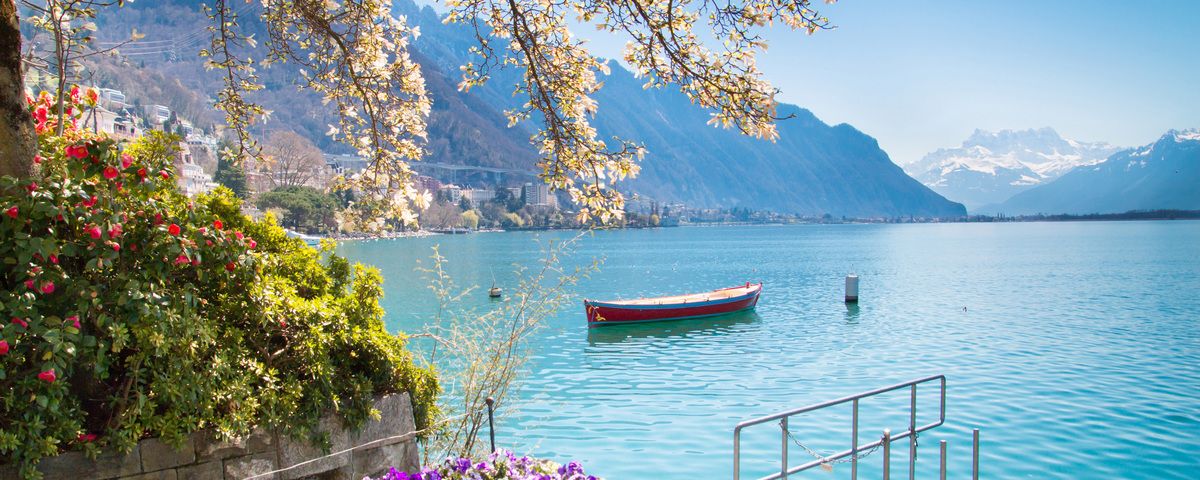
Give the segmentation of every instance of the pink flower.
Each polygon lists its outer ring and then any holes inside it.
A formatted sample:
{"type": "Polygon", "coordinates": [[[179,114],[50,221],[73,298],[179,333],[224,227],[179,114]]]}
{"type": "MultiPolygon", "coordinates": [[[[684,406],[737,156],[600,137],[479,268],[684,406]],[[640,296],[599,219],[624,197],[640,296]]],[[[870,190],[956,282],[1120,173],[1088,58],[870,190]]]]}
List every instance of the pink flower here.
{"type": "Polygon", "coordinates": [[[187,256],[183,254],[181,254],[175,259],[174,264],[176,265],[185,264],[189,263],[189,260],[187,256]]]}
{"type": "Polygon", "coordinates": [[[79,98],[79,93],[80,93],[78,85],[73,85],[69,92],[70,97],[73,102],[78,102],[79,98]]]}
{"type": "Polygon", "coordinates": [[[200,265],[200,260],[197,258],[191,260],[191,265],[196,266],[200,265]]]}
{"type": "Polygon", "coordinates": [[[114,224],[109,230],[108,234],[110,238],[115,238],[121,236],[123,232],[121,224],[114,224]]]}
{"type": "Polygon", "coordinates": [[[207,228],[205,227],[199,227],[198,230],[199,233],[203,235],[204,234],[207,232],[207,228]]]}
{"type": "Polygon", "coordinates": [[[213,225],[213,227],[217,230],[221,230],[223,227],[223,223],[218,219],[219,220],[214,220],[213,225]]]}
{"type": "Polygon", "coordinates": [[[168,228],[168,233],[171,235],[176,236],[180,235],[181,231],[180,227],[176,224],[172,223],[168,228]]]}
{"type": "Polygon", "coordinates": [[[55,254],[50,254],[49,258],[52,264],[57,264],[59,263],[58,256],[55,254]]]}
{"type": "Polygon", "coordinates": [[[39,155],[35,155],[35,158],[34,156],[33,160],[35,164],[40,164],[43,160],[43,158],[39,155]]]}
{"type": "Polygon", "coordinates": [[[51,370],[44,371],[38,374],[38,378],[48,383],[54,383],[57,377],[54,369],[49,369],[51,370]]]}
{"type": "Polygon", "coordinates": [[[66,322],[67,321],[71,322],[74,328],[79,329],[81,327],[79,318],[76,314],[66,318],[66,322]]]}
{"type": "Polygon", "coordinates": [[[44,294],[52,294],[55,290],[55,284],[52,282],[45,282],[41,287],[41,292],[44,294]]]}
{"type": "Polygon", "coordinates": [[[24,283],[27,289],[34,289],[34,281],[31,279],[24,281],[24,283]]]}
{"type": "Polygon", "coordinates": [[[237,231],[235,232],[235,236],[238,240],[242,240],[244,237],[243,233],[239,231],[237,231]]]}
{"type": "Polygon", "coordinates": [[[118,170],[111,166],[107,166],[103,171],[103,175],[106,179],[111,180],[115,179],[119,174],[118,170]]]}
{"type": "Polygon", "coordinates": [[[38,186],[36,182],[32,182],[27,186],[27,190],[31,193],[35,192],[36,191],[38,186]]]}
{"type": "Polygon", "coordinates": [[[28,328],[28,323],[24,320],[21,319],[17,317],[13,317],[11,320],[11,324],[19,325],[23,328],[28,328]]]}
{"type": "Polygon", "coordinates": [[[91,197],[82,201],[81,204],[85,207],[90,208],[94,206],[97,202],[97,198],[95,196],[91,196],[91,197]]]}
{"type": "Polygon", "coordinates": [[[8,209],[7,209],[5,213],[10,217],[14,219],[16,219],[17,218],[19,214],[19,210],[17,206],[13,206],[8,209]]]}
{"type": "Polygon", "coordinates": [[[4,340],[0,340],[0,356],[6,355],[9,352],[10,348],[8,342],[4,340]]]}
{"type": "Polygon", "coordinates": [[[252,239],[249,240],[248,248],[251,249],[255,249],[257,245],[256,241],[255,241],[252,239]]]}
{"type": "Polygon", "coordinates": [[[86,229],[86,231],[92,239],[100,239],[102,236],[102,232],[100,228],[96,225],[92,225],[86,229]]]}
{"type": "Polygon", "coordinates": [[[160,176],[164,179],[168,179],[170,178],[170,174],[165,170],[161,170],[160,172],[160,176]]]}
{"type": "Polygon", "coordinates": [[[81,443],[91,442],[97,439],[97,435],[92,433],[87,433],[83,434],[78,434],[77,440],[81,443]]]}
{"type": "Polygon", "coordinates": [[[114,252],[119,252],[121,248],[120,245],[114,242],[114,243],[111,245],[114,252]]]}
{"type": "Polygon", "coordinates": [[[154,224],[157,225],[163,223],[163,217],[161,213],[155,213],[154,218],[154,224]]]}
{"type": "Polygon", "coordinates": [[[121,154],[121,162],[122,168],[129,168],[131,165],[133,160],[131,156],[127,154],[121,154]]]}

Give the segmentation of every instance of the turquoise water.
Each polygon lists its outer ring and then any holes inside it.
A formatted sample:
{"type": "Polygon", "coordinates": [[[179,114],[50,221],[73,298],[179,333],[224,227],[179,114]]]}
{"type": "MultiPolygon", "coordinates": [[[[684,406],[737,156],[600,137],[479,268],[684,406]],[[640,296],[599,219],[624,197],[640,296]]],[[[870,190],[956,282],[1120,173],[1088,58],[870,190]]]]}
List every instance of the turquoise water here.
{"type": "MultiPolygon", "coordinates": [[[[766,286],[756,312],[693,321],[586,329],[583,308],[575,302],[552,319],[534,344],[531,370],[510,415],[497,426],[499,446],[561,460],[581,459],[590,472],[614,479],[731,477],[733,427],[738,421],[927,375],[948,376],[947,424],[922,435],[917,467],[920,478],[935,478],[938,440],[948,440],[951,477],[970,475],[970,429],[981,428],[983,475],[988,478],[1196,478],[1200,461],[1200,222],[1155,222],[879,225],[688,228],[600,232],[584,238],[569,264],[604,257],[602,269],[579,287],[581,295],[600,299],[696,291],[761,280],[766,286]],[[842,302],[843,278],[849,271],[861,275],[861,303],[855,308],[842,302]]],[[[478,234],[344,244],[341,252],[384,271],[389,329],[415,331],[433,315],[433,298],[413,269],[438,243],[459,282],[490,286],[493,270],[502,285],[511,282],[511,263],[538,259],[538,240],[571,237],[570,232],[478,234]]],[[[790,429],[807,446],[825,451],[849,447],[847,408],[792,419],[790,429]]],[[[743,478],[757,477],[778,467],[779,427],[763,424],[743,437],[743,478]]],[[[902,392],[863,404],[861,441],[876,439],[883,428],[902,430],[907,424],[908,393],[902,392]]],[[[932,389],[920,395],[919,423],[937,417],[936,394],[932,389]]],[[[880,452],[863,459],[863,478],[879,478],[880,452]]],[[[818,471],[792,478],[849,478],[848,465],[837,465],[832,473],[818,471]]],[[[907,443],[893,448],[893,472],[906,473],[907,443]]],[[[792,465],[812,459],[793,444],[790,459],[792,465]]]]}

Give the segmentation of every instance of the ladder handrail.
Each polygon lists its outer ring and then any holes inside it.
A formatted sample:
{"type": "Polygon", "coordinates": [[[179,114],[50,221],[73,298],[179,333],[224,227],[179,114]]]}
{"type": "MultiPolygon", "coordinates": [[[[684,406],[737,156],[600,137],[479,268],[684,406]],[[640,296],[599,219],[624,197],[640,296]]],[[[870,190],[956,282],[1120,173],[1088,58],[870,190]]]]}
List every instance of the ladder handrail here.
{"type": "MultiPolygon", "coordinates": [[[[913,390],[910,412],[911,423],[908,429],[890,437],[888,443],[909,437],[918,433],[943,425],[945,421],[946,391],[946,375],[933,375],[819,403],[740,422],[734,427],[734,480],[740,479],[740,441],[741,431],[748,427],[778,420],[783,420],[789,417],[853,401],[854,407],[852,428],[856,436],[858,431],[858,401],[865,398],[906,388],[913,390]],[[940,404],[938,421],[915,427],[916,397],[915,390],[918,384],[930,382],[935,380],[940,381],[940,404]]],[[[851,448],[789,469],[784,458],[782,471],[768,476],[763,479],[783,478],[788,475],[814,467],[826,462],[854,455],[861,451],[868,450],[885,442],[881,439],[862,445],[857,445],[857,435],[851,448]]],[[[783,432],[786,441],[787,432],[783,432]]]]}

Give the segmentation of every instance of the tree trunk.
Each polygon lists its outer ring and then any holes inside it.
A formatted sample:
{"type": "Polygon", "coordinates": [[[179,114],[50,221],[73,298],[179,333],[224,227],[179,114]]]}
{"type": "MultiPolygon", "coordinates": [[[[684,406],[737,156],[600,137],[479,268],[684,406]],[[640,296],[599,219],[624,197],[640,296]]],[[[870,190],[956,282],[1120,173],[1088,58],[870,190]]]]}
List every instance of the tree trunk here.
{"type": "Polygon", "coordinates": [[[36,143],[34,135],[32,121],[26,107],[21,62],[21,39],[16,0],[0,0],[0,175],[6,175],[22,178],[28,177],[32,171],[32,160],[36,152],[36,143]]]}

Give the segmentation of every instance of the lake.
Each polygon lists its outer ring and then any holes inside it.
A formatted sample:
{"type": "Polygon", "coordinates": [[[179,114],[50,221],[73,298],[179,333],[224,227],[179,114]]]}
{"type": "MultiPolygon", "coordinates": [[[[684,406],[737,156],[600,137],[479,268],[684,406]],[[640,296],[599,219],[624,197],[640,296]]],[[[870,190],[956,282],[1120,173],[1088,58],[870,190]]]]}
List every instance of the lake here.
{"type": "MultiPolygon", "coordinates": [[[[579,297],[606,299],[693,292],[759,281],[766,285],[756,311],[700,320],[587,329],[581,302],[573,302],[551,319],[533,343],[530,370],[508,416],[497,425],[497,446],[562,461],[579,459],[590,473],[611,479],[732,478],[732,428],[740,421],[927,375],[944,374],[948,380],[946,424],[920,436],[918,477],[936,478],[939,440],[948,440],[951,477],[969,476],[971,428],[982,429],[981,471],[987,478],[1195,478],[1200,458],[1200,221],[698,227],[595,232],[582,238],[568,265],[603,257],[602,269],[580,284],[579,297]],[[842,298],[845,274],[860,275],[860,304],[849,307],[842,298]]],[[[432,318],[436,302],[416,268],[438,244],[457,282],[489,287],[494,273],[499,285],[512,288],[512,263],[531,263],[539,258],[539,242],[573,237],[571,231],[459,235],[344,243],[339,252],[383,270],[388,329],[416,332],[432,318]]],[[[805,446],[824,452],[849,448],[849,407],[793,418],[789,429],[805,446]]],[[[778,425],[761,425],[743,435],[743,478],[756,478],[778,468],[780,441],[778,425]]],[[[908,392],[863,401],[861,442],[877,439],[883,428],[901,431],[907,426],[908,392]]],[[[937,416],[936,390],[920,392],[919,424],[937,416]]],[[[892,448],[892,473],[907,474],[907,440],[892,448]]],[[[839,463],[832,473],[817,470],[791,478],[849,478],[849,466],[839,463]]],[[[879,478],[881,452],[862,459],[862,478],[879,478]]],[[[813,459],[793,443],[789,462],[793,465],[813,459]]],[[[486,292],[478,291],[469,301],[487,308],[486,292]]]]}

